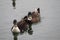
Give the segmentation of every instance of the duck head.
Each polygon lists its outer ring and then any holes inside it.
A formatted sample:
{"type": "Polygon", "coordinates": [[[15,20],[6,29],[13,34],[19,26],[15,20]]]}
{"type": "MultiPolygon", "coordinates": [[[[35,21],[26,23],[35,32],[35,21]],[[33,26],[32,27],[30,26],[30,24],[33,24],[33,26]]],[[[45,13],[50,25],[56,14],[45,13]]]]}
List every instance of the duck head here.
{"type": "Polygon", "coordinates": [[[40,8],[38,8],[36,9],[35,7],[35,13],[40,13],[40,8]]]}
{"type": "Polygon", "coordinates": [[[17,20],[15,18],[13,21],[14,26],[15,25],[17,24],[17,20]]]}
{"type": "Polygon", "coordinates": [[[31,22],[32,18],[32,13],[30,12],[28,12],[28,20],[30,20],[31,22]]]}
{"type": "Polygon", "coordinates": [[[37,9],[38,13],[40,13],[40,8],[37,9]]]}

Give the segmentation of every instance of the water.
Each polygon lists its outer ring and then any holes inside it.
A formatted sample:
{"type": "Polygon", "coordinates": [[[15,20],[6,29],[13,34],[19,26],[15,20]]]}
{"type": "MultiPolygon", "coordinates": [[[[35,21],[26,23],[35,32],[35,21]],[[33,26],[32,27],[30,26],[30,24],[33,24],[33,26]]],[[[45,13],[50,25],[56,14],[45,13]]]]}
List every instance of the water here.
{"type": "Polygon", "coordinates": [[[12,23],[13,19],[17,19],[18,21],[21,20],[22,17],[26,15],[27,15],[28,12],[34,10],[34,8],[38,8],[38,6],[41,10],[41,23],[37,24],[32,26],[34,33],[33,31],[33,35],[29,35],[28,33],[24,33],[23,35],[18,35],[18,40],[60,40],[60,0],[16,0],[16,9],[13,9],[12,5],[12,1],[10,0],[0,0],[0,40],[13,40],[13,36],[11,32],[12,23]]]}

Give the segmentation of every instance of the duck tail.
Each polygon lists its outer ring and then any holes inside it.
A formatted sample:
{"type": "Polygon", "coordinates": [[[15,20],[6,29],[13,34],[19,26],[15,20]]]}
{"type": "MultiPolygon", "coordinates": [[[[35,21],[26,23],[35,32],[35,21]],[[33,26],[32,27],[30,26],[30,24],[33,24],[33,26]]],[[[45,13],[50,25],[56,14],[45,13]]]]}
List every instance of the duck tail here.
{"type": "Polygon", "coordinates": [[[17,22],[17,20],[15,18],[13,21],[13,24],[16,24],[17,22]]]}

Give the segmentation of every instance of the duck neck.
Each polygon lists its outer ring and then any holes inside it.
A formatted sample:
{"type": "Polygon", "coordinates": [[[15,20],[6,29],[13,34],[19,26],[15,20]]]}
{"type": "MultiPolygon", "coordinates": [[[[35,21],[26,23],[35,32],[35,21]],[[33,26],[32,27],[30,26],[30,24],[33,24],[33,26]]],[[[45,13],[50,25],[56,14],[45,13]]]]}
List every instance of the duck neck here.
{"type": "Polygon", "coordinates": [[[17,27],[17,24],[14,24],[15,27],[17,27]]]}

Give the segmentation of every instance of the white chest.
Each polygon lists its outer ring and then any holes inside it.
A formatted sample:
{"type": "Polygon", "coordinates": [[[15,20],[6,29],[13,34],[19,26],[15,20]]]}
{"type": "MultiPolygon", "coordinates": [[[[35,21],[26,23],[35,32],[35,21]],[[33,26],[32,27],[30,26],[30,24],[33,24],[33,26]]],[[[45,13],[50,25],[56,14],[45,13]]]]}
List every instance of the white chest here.
{"type": "Polygon", "coordinates": [[[12,32],[20,32],[19,28],[17,27],[13,27],[12,30],[12,32]]]}

